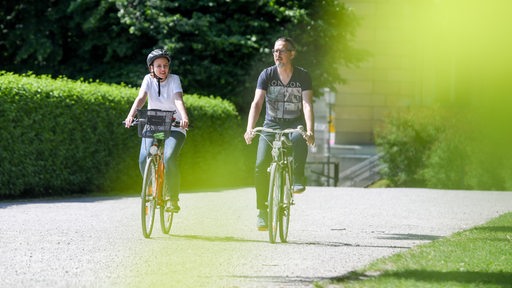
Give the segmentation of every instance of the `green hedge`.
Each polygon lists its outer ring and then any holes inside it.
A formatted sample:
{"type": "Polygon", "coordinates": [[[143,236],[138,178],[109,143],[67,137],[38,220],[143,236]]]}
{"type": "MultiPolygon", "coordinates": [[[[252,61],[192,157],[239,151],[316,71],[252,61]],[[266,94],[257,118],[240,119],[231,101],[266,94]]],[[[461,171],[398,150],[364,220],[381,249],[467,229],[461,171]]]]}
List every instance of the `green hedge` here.
{"type": "Polygon", "coordinates": [[[398,114],[388,118],[383,127],[376,132],[376,143],[379,150],[383,154],[381,160],[386,167],[382,173],[385,178],[394,186],[401,187],[421,187],[448,189],[493,190],[508,191],[512,190],[512,153],[510,153],[511,136],[506,120],[494,121],[487,119],[488,113],[482,113],[477,109],[463,111],[456,109],[441,109],[428,108],[398,114]]]}
{"type": "MultiPolygon", "coordinates": [[[[49,196],[96,192],[134,192],[140,189],[141,177],[138,168],[138,154],[140,143],[136,129],[126,129],[121,124],[132,104],[138,89],[120,85],[109,85],[97,82],[73,81],[65,78],[53,79],[48,76],[22,75],[0,72],[0,166],[0,193],[2,197],[18,197],[49,196]]],[[[252,182],[252,161],[253,148],[245,145],[242,137],[244,129],[240,118],[232,103],[216,98],[188,94],[185,98],[192,125],[183,149],[181,162],[182,172],[182,190],[245,185],[252,182]]]]}
{"type": "Polygon", "coordinates": [[[381,160],[385,165],[385,169],[382,173],[384,177],[390,181],[393,186],[399,186],[420,187],[426,185],[425,180],[420,173],[425,167],[425,158],[441,132],[442,126],[439,120],[432,116],[437,114],[426,111],[416,111],[413,113],[405,113],[397,115],[388,118],[383,128],[376,131],[376,144],[380,152],[382,152],[381,160]]]}

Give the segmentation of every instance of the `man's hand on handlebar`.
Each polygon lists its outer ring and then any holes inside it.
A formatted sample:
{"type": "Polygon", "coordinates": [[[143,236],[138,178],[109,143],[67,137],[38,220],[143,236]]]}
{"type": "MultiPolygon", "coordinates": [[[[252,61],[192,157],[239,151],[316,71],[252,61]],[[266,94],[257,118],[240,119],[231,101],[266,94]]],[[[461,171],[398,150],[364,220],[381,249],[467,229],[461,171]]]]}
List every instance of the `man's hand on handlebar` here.
{"type": "Polygon", "coordinates": [[[245,140],[247,144],[251,144],[252,142],[253,137],[254,139],[255,134],[253,130],[247,130],[244,135],[245,140]]]}
{"type": "Polygon", "coordinates": [[[307,132],[304,134],[304,138],[309,146],[313,146],[315,143],[315,138],[313,132],[307,132]]]}

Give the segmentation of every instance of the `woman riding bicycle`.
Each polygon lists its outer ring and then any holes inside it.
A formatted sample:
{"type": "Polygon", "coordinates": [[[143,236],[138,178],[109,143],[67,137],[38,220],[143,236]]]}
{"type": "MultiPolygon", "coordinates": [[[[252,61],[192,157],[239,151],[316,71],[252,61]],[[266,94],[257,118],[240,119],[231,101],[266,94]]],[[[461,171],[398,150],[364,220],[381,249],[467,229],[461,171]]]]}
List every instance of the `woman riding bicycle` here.
{"type": "MultiPolygon", "coordinates": [[[[143,107],[147,98],[148,102],[148,109],[157,109],[171,111],[176,111],[175,117],[180,123],[180,127],[173,127],[169,137],[165,141],[164,159],[165,167],[165,177],[168,184],[171,203],[170,211],[175,213],[179,212],[180,208],[178,204],[179,199],[180,179],[180,174],[178,162],[179,154],[184,143],[189,122],[188,117],[183,99],[183,92],[179,76],[174,74],[170,74],[170,70],[171,58],[168,52],[162,49],[155,49],[147,57],[146,62],[150,73],[144,77],[137,97],[134,102],[129,112],[125,121],[125,125],[128,129],[133,121],[138,109],[143,107]]],[[[139,167],[142,175],[146,165],[147,156],[153,140],[152,138],[142,138],[139,160],[139,167]]]]}
{"type": "MultiPolygon", "coordinates": [[[[285,36],[276,40],[272,52],[275,65],[263,70],[259,76],[254,98],[249,112],[247,128],[244,137],[248,145],[251,143],[254,136],[253,130],[259,117],[263,104],[266,103],[266,114],[263,126],[268,128],[279,129],[296,128],[300,125],[306,126],[307,131],[305,141],[300,133],[294,133],[291,137],[294,153],[295,172],[294,179],[294,193],[302,193],[305,189],[305,178],[304,173],[308,150],[307,145],[313,145],[315,141],[313,133],[314,129],[313,96],[311,77],[307,71],[299,67],[293,65],[292,61],[296,55],[296,46],[293,40],[285,36]]],[[[258,211],[257,226],[260,231],[265,231],[267,227],[267,205],[269,178],[267,169],[271,161],[270,144],[274,138],[273,134],[263,133],[268,142],[260,138],[258,148],[255,170],[255,185],[257,197],[257,207],[258,211]]]]}

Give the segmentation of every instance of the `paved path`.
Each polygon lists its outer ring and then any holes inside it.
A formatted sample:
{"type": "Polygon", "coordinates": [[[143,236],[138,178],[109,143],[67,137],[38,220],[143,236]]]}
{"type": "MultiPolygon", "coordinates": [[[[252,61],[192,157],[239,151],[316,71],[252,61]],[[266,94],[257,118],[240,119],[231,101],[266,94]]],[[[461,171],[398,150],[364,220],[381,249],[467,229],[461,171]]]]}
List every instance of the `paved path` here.
{"type": "Polygon", "coordinates": [[[151,240],[144,239],[141,234],[138,197],[114,198],[82,198],[53,201],[0,202],[0,287],[313,287],[313,282],[341,275],[365,265],[374,260],[485,222],[492,218],[512,210],[512,192],[449,191],[421,189],[378,189],[309,187],[305,194],[297,195],[290,227],[289,244],[269,244],[267,232],[258,232],[255,227],[255,197],[253,189],[248,188],[211,193],[182,194],[182,211],[177,216],[170,236],[162,234],[157,225],[151,240]]]}

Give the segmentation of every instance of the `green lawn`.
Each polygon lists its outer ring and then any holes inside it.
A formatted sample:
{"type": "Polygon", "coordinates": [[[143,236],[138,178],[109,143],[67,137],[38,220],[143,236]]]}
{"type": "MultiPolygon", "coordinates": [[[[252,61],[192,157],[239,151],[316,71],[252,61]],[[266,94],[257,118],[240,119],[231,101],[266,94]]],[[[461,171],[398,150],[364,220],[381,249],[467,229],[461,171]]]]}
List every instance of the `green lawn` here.
{"type": "Polygon", "coordinates": [[[404,252],[380,259],[363,268],[328,282],[315,283],[315,287],[345,287],[349,288],[358,287],[512,287],[512,213],[507,213],[484,224],[468,230],[456,233],[448,237],[414,247],[404,252]]]}

